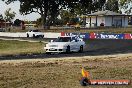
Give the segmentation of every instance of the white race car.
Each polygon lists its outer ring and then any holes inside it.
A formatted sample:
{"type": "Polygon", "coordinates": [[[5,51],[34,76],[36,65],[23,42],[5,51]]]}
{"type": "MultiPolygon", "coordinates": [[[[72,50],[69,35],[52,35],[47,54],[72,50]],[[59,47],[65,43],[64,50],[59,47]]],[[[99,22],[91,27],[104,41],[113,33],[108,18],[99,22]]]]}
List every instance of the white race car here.
{"type": "Polygon", "coordinates": [[[52,41],[45,45],[47,46],[45,47],[44,48],[47,54],[53,53],[57,53],[66,52],[68,53],[73,52],[83,52],[84,46],[85,46],[85,42],[83,41],[84,40],[78,37],[72,36],[60,36],[62,37],[58,37],[55,41],[51,40],[52,41]]]}
{"type": "Polygon", "coordinates": [[[44,37],[44,33],[43,33],[38,30],[34,29],[35,30],[30,30],[27,32],[26,33],[27,37],[39,37],[43,38],[44,37]]]}

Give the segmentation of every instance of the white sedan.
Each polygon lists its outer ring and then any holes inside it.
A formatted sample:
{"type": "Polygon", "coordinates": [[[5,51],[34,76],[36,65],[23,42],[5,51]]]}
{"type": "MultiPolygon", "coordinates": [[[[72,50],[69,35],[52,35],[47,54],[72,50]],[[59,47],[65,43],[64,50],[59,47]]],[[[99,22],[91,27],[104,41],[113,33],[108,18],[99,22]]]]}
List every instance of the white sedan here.
{"type": "Polygon", "coordinates": [[[44,33],[43,33],[38,30],[34,29],[35,30],[30,30],[27,32],[26,33],[27,37],[42,37],[43,38],[44,37],[44,33]]]}
{"type": "Polygon", "coordinates": [[[75,52],[83,52],[84,47],[85,45],[85,41],[84,43],[83,39],[77,37],[71,36],[60,36],[62,37],[58,37],[55,41],[52,41],[45,45],[47,46],[45,47],[44,48],[47,54],[53,53],[57,52],[55,53],[68,52],[66,53],[75,52]]]}

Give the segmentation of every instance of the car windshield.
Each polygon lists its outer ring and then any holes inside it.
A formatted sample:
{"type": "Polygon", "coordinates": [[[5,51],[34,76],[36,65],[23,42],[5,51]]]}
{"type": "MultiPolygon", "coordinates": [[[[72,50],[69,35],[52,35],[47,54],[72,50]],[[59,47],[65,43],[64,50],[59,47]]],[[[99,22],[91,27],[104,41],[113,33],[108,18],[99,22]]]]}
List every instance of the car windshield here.
{"type": "Polygon", "coordinates": [[[33,32],[39,32],[39,30],[33,30],[33,32]]]}
{"type": "Polygon", "coordinates": [[[59,37],[53,42],[70,42],[71,41],[71,37],[59,37]]]}

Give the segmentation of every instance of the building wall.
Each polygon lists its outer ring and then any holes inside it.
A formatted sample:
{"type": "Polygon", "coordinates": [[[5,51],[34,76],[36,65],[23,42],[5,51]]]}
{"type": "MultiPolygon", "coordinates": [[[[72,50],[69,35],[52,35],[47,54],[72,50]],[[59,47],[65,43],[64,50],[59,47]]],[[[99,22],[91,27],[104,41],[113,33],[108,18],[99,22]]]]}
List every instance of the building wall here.
{"type": "Polygon", "coordinates": [[[113,18],[113,25],[116,27],[122,27],[123,25],[122,21],[122,17],[120,16],[116,16],[114,17],[113,18]]]}
{"type": "Polygon", "coordinates": [[[111,16],[107,16],[106,18],[105,16],[105,26],[112,26],[112,17],[111,16]]]}
{"type": "Polygon", "coordinates": [[[126,15],[125,19],[123,16],[122,19],[122,23],[123,27],[127,27],[128,25],[128,17],[126,15]]]}
{"type": "MultiPolygon", "coordinates": [[[[112,20],[112,16],[108,16],[104,17],[102,16],[98,16],[97,19],[97,26],[100,26],[101,23],[104,23],[104,26],[109,27],[113,26],[112,25],[116,27],[127,27],[128,25],[128,17],[126,16],[124,20],[124,17],[118,16],[114,16],[113,19],[113,23],[112,20]]],[[[91,18],[91,23],[92,23],[91,27],[96,27],[96,17],[94,16],[92,17],[91,18]]],[[[86,18],[86,24],[87,22],[86,27],[88,27],[89,29],[90,25],[90,18],[88,18],[90,17],[86,18]]]]}
{"type": "MultiPolygon", "coordinates": [[[[97,26],[100,26],[101,23],[104,23],[105,25],[105,18],[103,17],[97,17],[97,26]]],[[[91,18],[91,27],[96,27],[96,17],[94,16],[92,17],[91,18]]],[[[90,17],[86,18],[86,24],[87,22],[86,27],[90,27],[90,18],[88,18],[90,17]]]]}
{"type": "Polygon", "coordinates": [[[112,17],[110,15],[109,17],[105,17],[105,23],[106,25],[104,26],[112,26],[112,22],[114,26],[117,27],[127,27],[128,25],[128,17],[126,16],[124,20],[124,17],[118,16],[114,16],[113,19],[113,23],[112,21],[112,17]]]}
{"type": "MultiPolygon", "coordinates": [[[[93,17],[91,17],[91,27],[94,27],[95,22],[96,24],[96,19],[93,17]]],[[[90,25],[90,18],[86,18],[86,27],[88,27],[89,29],[90,25]]]]}
{"type": "Polygon", "coordinates": [[[105,17],[101,16],[102,17],[97,17],[97,26],[100,26],[101,23],[104,23],[104,27],[106,25],[105,21],[105,17]]]}
{"type": "Polygon", "coordinates": [[[8,27],[12,26],[11,25],[11,23],[6,22],[8,23],[2,22],[0,22],[0,28],[5,28],[5,26],[8,27]]]}

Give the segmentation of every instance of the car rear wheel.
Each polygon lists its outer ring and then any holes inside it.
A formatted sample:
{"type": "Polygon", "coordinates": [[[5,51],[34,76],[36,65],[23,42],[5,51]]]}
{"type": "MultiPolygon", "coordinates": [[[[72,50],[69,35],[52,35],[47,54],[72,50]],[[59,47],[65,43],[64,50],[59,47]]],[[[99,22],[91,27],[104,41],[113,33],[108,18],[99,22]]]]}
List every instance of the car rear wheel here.
{"type": "Polygon", "coordinates": [[[27,37],[29,37],[29,34],[27,34],[27,37]]]}
{"type": "Polygon", "coordinates": [[[70,46],[67,46],[66,53],[70,53],[70,46]]]}
{"type": "Polygon", "coordinates": [[[80,48],[79,52],[82,53],[83,51],[83,45],[81,45],[80,48]]]}
{"type": "Polygon", "coordinates": [[[41,38],[44,38],[44,35],[41,35],[41,38]]]}
{"type": "Polygon", "coordinates": [[[35,34],[33,34],[33,38],[35,38],[35,34]]]}

